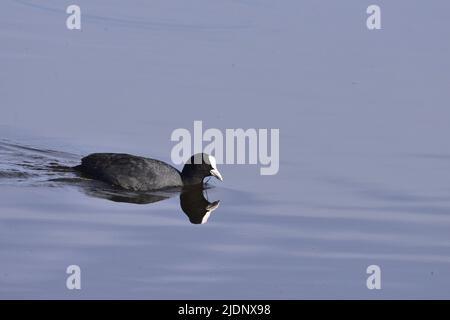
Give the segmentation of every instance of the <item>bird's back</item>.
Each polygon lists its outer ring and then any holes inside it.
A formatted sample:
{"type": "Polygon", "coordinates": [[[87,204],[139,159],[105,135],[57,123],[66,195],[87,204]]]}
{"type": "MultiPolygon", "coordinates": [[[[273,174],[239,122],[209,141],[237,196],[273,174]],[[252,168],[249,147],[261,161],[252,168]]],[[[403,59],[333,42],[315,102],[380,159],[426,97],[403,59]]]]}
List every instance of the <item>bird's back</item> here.
{"type": "Polygon", "coordinates": [[[129,190],[144,191],[173,187],[180,187],[183,185],[179,170],[159,160],[125,154],[111,153],[95,153],[83,158],[81,165],[74,168],[92,177],[129,190]]]}

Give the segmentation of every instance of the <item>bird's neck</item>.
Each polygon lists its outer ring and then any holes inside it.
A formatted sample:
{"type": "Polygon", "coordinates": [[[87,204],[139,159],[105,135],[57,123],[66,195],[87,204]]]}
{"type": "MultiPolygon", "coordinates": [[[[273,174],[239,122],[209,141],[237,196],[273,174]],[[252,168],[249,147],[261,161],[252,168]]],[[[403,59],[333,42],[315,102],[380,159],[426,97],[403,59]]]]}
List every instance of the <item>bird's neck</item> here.
{"type": "Polygon", "coordinates": [[[203,184],[203,180],[204,178],[199,176],[193,175],[188,172],[184,172],[184,170],[181,175],[182,176],[183,184],[186,186],[201,185],[203,184]]]}

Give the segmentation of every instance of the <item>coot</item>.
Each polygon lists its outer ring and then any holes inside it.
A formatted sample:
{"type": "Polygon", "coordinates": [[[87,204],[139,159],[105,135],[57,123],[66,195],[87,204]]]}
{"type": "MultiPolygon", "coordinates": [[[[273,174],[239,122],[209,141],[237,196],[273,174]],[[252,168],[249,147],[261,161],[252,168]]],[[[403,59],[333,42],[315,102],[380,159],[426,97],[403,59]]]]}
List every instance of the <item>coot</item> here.
{"type": "Polygon", "coordinates": [[[95,153],[82,158],[80,165],[74,167],[74,169],[88,176],[128,190],[139,191],[147,191],[175,187],[194,186],[202,185],[205,177],[213,176],[223,181],[222,176],[218,170],[215,158],[213,156],[203,153],[193,155],[186,163],[181,172],[172,166],[159,160],[141,157],[128,154],[116,153],[95,153]]]}

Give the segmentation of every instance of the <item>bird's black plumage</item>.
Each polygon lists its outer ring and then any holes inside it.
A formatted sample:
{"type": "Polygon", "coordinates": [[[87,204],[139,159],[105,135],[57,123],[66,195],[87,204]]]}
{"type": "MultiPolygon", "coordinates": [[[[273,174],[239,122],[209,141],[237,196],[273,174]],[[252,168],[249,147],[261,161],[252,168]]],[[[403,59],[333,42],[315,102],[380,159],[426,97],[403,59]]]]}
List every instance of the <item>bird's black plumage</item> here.
{"type": "Polygon", "coordinates": [[[197,185],[201,185],[205,177],[213,175],[222,180],[222,178],[216,167],[215,162],[211,156],[204,154],[198,154],[193,156],[185,165],[182,172],[170,165],[159,160],[141,157],[128,154],[114,153],[95,153],[83,158],[80,165],[73,167],[78,171],[83,173],[88,176],[128,190],[141,191],[157,190],[159,189],[197,185]]]}

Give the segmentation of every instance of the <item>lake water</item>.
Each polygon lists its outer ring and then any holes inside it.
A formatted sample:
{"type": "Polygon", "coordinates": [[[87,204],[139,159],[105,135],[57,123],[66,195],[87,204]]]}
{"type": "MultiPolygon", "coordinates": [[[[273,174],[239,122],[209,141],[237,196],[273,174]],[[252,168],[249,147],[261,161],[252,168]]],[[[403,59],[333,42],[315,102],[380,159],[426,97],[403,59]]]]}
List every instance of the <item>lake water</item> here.
{"type": "Polygon", "coordinates": [[[443,1],[413,3],[406,1],[377,1],[382,10],[382,30],[369,31],[366,27],[366,9],[373,1],[274,1],[256,0],[210,1],[76,1],[82,11],[82,31],[67,31],[65,8],[74,1],[7,0],[0,3],[0,298],[165,298],[172,299],[251,298],[286,299],[317,298],[450,298],[450,48],[450,3],[443,1]],[[192,129],[195,120],[202,120],[204,128],[280,128],[280,171],[274,176],[261,176],[258,165],[219,165],[225,182],[213,181],[204,195],[207,202],[221,201],[204,224],[193,223],[181,207],[179,194],[157,194],[165,200],[145,204],[111,201],[111,194],[97,193],[102,188],[60,167],[76,165],[81,157],[93,152],[127,152],[171,162],[171,133],[178,128],[192,129]],[[66,289],[67,266],[76,264],[82,269],[82,290],[66,289]],[[367,266],[378,265],[381,269],[382,290],[367,290],[367,266]]]}

